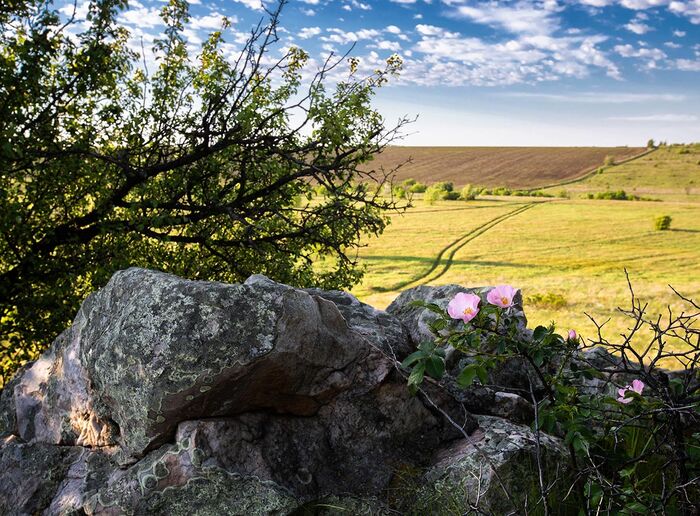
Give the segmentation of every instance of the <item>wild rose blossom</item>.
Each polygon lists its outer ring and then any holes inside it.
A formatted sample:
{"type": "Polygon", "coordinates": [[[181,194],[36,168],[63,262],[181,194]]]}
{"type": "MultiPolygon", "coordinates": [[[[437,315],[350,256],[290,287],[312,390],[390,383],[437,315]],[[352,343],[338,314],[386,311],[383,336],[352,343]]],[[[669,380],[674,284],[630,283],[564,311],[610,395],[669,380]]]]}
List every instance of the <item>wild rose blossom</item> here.
{"type": "Polygon", "coordinates": [[[568,335],[567,340],[572,341],[574,341],[578,339],[578,337],[577,333],[574,329],[570,329],[568,332],[568,335]]]}
{"type": "Polygon", "coordinates": [[[470,321],[478,314],[479,310],[478,306],[480,302],[480,298],[478,295],[466,293],[459,293],[448,303],[447,311],[451,318],[456,319],[460,319],[466,323],[470,321]]]}
{"type": "Polygon", "coordinates": [[[487,295],[487,301],[491,304],[498,306],[502,308],[507,308],[512,306],[514,297],[517,291],[518,290],[509,285],[499,285],[492,289],[487,295]]]}
{"type": "Polygon", "coordinates": [[[632,391],[637,393],[641,395],[645,385],[640,379],[634,379],[632,384],[618,390],[618,397],[617,401],[624,404],[627,404],[633,401],[633,398],[628,398],[624,396],[627,391],[632,391]]]}

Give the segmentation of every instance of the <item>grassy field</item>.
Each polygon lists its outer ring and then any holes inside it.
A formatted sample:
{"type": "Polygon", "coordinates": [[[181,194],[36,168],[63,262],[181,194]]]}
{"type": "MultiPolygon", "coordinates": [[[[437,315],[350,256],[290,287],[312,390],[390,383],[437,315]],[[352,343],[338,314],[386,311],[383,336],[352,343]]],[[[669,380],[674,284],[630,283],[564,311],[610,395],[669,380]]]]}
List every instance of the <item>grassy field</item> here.
{"type": "Polygon", "coordinates": [[[593,174],[582,181],[547,189],[551,193],[557,193],[564,189],[573,197],[583,197],[590,193],[607,191],[624,190],[630,194],[658,199],[700,202],[700,143],[695,145],[662,147],[645,156],[617,166],[606,167],[599,173],[593,174]]]}
{"type": "MultiPolygon", "coordinates": [[[[542,199],[518,197],[469,201],[444,201],[428,205],[419,200],[404,215],[394,217],[390,226],[380,238],[367,241],[359,256],[368,269],[364,282],[353,291],[361,300],[380,308],[386,307],[401,290],[422,284],[458,283],[467,286],[480,286],[507,283],[521,288],[527,300],[526,312],[532,324],[543,324],[554,320],[562,329],[575,328],[584,335],[591,335],[594,329],[585,312],[601,322],[610,318],[605,335],[614,336],[627,329],[627,322],[616,314],[616,307],[630,305],[624,269],[628,269],[636,294],[650,303],[650,313],[660,313],[666,304],[681,307],[667,285],[672,285],[685,295],[700,301],[700,204],[681,189],[699,173],[700,146],[687,153],[678,153],[676,149],[661,149],[639,160],[639,189],[648,188],[658,193],[663,187],[672,190],[676,196],[660,202],[642,202],[571,199],[542,199]],[[671,231],[654,230],[654,218],[662,214],[672,216],[673,222],[671,231]],[[652,170],[675,175],[671,178],[654,175],[652,170]]],[[[620,174],[614,188],[629,188],[637,182],[632,163],[608,169],[602,176],[620,174]]],[[[597,176],[581,183],[598,189],[597,176]]]]}
{"type": "Polygon", "coordinates": [[[388,170],[410,158],[412,160],[397,171],[397,180],[412,178],[420,182],[449,181],[460,187],[469,184],[484,186],[502,186],[522,188],[538,187],[578,177],[603,164],[607,156],[617,161],[642,153],[644,148],[616,147],[611,148],[595,147],[546,148],[528,147],[396,147],[388,148],[370,163],[370,167],[377,168],[381,166],[388,170]]]}

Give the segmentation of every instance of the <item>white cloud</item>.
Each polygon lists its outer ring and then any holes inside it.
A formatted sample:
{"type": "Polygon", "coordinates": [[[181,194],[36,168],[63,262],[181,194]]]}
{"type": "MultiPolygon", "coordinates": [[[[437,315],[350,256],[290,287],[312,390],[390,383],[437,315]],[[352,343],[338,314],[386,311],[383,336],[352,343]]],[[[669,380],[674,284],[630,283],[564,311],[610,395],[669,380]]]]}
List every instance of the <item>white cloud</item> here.
{"type": "Polygon", "coordinates": [[[322,31],[320,27],[307,27],[303,28],[299,31],[298,36],[302,39],[308,39],[315,36],[319,35],[322,31]]]}
{"type": "Polygon", "coordinates": [[[685,71],[696,72],[700,72],[700,60],[680,59],[675,60],[675,64],[678,70],[685,71]]]}
{"type": "Polygon", "coordinates": [[[392,34],[399,34],[402,32],[400,28],[395,25],[388,25],[384,30],[392,34]]]}
{"type": "Polygon", "coordinates": [[[685,31],[675,30],[673,32],[673,36],[678,37],[683,37],[687,34],[686,33],[685,31]]]}
{"type": "Polygon", "coordinates": [[[235,2],[240,3],[251,9],[256,10],[262,10],[263,8],[262,1],[260,0],[234,0],[235,2]]]}
{"type": "Polygon", "coordinates": [[[160,11],[154,8],[150,8],[140,7],[141,8],[132,9],[125,11],[117,18],[119,22],[141,28],[152,28],[165,25],[160,16],[160,11]]]}
{"type": "Polygon", "coordinates": [[[413,16],[414,19],[419,20],[423,19],[423,15],[419,13],[418,13],[413,16]]]}
{"type": "Polygon", "coordinates": [[[347,32],[337,28],[330,28],[326,31],[332,34],[329,36],[324,36],[320,38],[323,41],[341,44],[346,44],[357,41],[375,38],[381,34],[380,31],[373,29],[364,29],[352,32],[347,32]]]}
{"type": "MultiPolygon", "coordinates": [[[[215,12],[210,15],[199,17],[192,17],[190,21],[190,26],[194,29],[204,29],[217,30],[222,28],[223,15],[215,12]]],[[[229,21],[233,21],[230,17],[229,21]]]]}
{"type": "Polygon", "coordinates": [[[554,94],[538,93],[518,92],[502,93],[500,96],[518,98],[532,99],[558,102],[595,104],[599,103],[603,104],[638,103],[673,102],[682,102],[686,100],[686,96],[675,94],[667,94],[625,93],[597,92],[587,92],[567,94],[554,94]]]}
{"type": "Polygon", "coordinates": [[[303,8],[299,10],[307,16],[313,16],[317,13],[316,12],[314,9],[308,8],[303,8]]]}
{"type": "Polygon", "coordinates": [[[698,120],[698,117],[693,115],[679,114],[655,114],[651,115],[631,116],[608,117],[608,120],[634,122],[694,122],[698,120]]]}
{"type": "Polygon", "coordinates": [[[682,47],[683,46],[672,41],[668,41],[664,43],[664,46],[669,47],[667,48],[677,49],[682,47]]]}
{"type": "Polygon", "coordinates": [[[685,16],[694,24],[700,24],[700,0],[689,0],[684,2],[680,1],[672,1],[669,5],[669,10],[677,14],[685,16]]]}
{"type": "Polygon", "coordinates": [[[655,61],[664,59],[668,56],[661,50],[656,48],[640,47],[636,48],[629,44],[622,45],[616,45],[613,50],[623,57],[630,58],[643,58],[655,61]]]}
{"type": "Polygon", "coordinates": [[[312,5],[318,5],[320,2],[320,0],[299,0],[302,1],[304,3],[312,5]]]}
{"type": "Polygon", "coordinates": [[[641,35],[645,34],[653,29],[649,25],[634,20],[625,25],[626,29],[636,34],[641,35]]]}
{"type": "Polygon", "coordinates": [[[380,41],[377,45],[377,48],[384,50],[390,50],[396,52],[400,51],[401,47],[399,43],[394,41],[390,41],[382,40],[384,41],[380,41]]]}
{"type": "Polygon", "coordinates": [[[553,15],[555,11],[540,4],[519,2],[511,6],[505,6],[494,3],[476,6],[468,5],[462,5],[457,7],[454,12],[455,16],[471,19],[475,22],[504,29],[514,34],[549,34],[555,31],[559,26],[559,20],[553,15]]]}

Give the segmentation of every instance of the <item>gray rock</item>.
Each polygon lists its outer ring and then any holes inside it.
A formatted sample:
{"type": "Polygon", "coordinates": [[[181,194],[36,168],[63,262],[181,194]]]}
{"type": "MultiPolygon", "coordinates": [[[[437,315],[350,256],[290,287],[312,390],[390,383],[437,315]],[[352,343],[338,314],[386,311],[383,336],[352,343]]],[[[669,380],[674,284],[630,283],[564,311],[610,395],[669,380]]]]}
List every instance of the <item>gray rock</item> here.
{"type": "MultiPolygon", "coordinates": [[[[436,314],[424,308],[409,305],[414,301],[422,301],[435,304],[444,309],[457,293],[470,293],[478,295],[482,298],[482,304],[486,303],[486,295],[491,287],[468,288],[454,284],[440,286],[420,286],[402,292],[387,308],[387,312],[398,318],[407,329],[414,347],[426,340],[433,340],[434,336],[430,330],[429,324],[437,318],[436,314]]],[[[514,305],[510,310],[510,314],[518,319],[520,326],[525,329],[527,322],[522,305],[522,295],[519,290],[514,299],[514,305]]]]}
{"type": "Polygon", "coordinates": [[[409,395],[392,353],[405,354],[409,348],[407,333],[397,318],[360,303],[345,293],[293,289],[256,275],[240,285],[188,281],[154,271],[131,269],[115,274],[107,285],[84,302],[74,322],[38,360],[23,370],[8,384],[0,399],[0,462],[0,507],[17,514],[285,514],[338,502],[359,513],[379,514],[388,509],[385,493],[390,489],[398,467],[426,468],[436,450],[475,430],[477,422],[459,401],[431,385],[425,385],[434,402],[409,395]],[[439,413],[442,409],[462,426],[458,430],[439,413]]]}
{"type": "Polygon", "coordinates": [[[349,293],[341,291],[327,291],[319,289],[306,289],[306,292],[323,298],[334,303],[352,329],[364,336],[371,342],[377,345],[389,355],[401,360],[413,351],[407,330],[399,320],[388,312],[378,310],[366,304],[362,303],[349,293]]]}
{"type": "MultiPolygon", "coordinates": [[[[413,514],[460,514],[471,513],[477,506],[480,514],[539,514],[543,508],[537,505],[540,493],[537,470],[537,446],[535,436],[529,427],[518,425],[501,418],[479,416],[480,429],[473,433],[468,440],[461,440],[437,453],[433,465],[418,481],[419,486],[410,501],[410,507],[406,512],[413,514]]],[[[556,514],[578,514],[578,506],[567,507],[567,496],[573,480],[568,471],[566,450],[561,441],[545,434],[540,434],[541,458],[546,486],[551,486],[548,501],[556,507],[556,514]]]]}

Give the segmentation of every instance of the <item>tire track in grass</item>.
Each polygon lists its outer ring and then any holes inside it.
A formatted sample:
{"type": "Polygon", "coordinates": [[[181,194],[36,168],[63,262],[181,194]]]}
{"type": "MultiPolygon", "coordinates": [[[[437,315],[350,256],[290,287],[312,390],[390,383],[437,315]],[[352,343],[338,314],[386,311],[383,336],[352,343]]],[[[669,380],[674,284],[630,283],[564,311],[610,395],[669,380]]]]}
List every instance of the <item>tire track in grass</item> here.
{"type": "Polygon", "coordinates": [[[376,289],[380,291],[389,292],[406,288],[410,288],[424,284],[440,277],[448,270],[453,260],[455,253],[472,240],[500,223],[529,209],[535,205],[547,201],[538,201],[518,206],[517,208],[506,213],[498,216],[459,237],[440,250],[429,269],[425,272],[414,278],[400,283],[384,289],[376,289]],[[447,262],[443,265],[443,269],[439,271],[438,275],[431,279],[430,276],[440,265],[447,252],[448,254],[447,262]]]}
{"type": "Polygon", "coordinates": [[[446,261],[443,265],[442,269],[435,275],[425,280],[420,284],[425,284],[430,281],[434,281],[440,278],[449,270],[453,263],[455,254],[471,241],[495,226],[506,220],[516,216],[532,208],[538,204],[542,204],[542,202],[534,202],[523,206],[523,207],[508,214],[499,220],[485,227],[479,228],[470,234],[467,238],[463,240],[457,245],[451,249],[446,261]]]}

